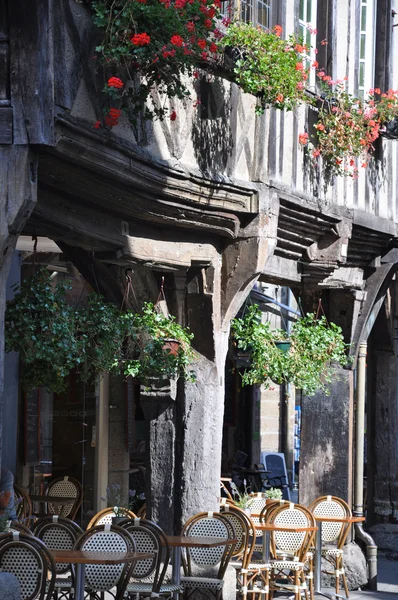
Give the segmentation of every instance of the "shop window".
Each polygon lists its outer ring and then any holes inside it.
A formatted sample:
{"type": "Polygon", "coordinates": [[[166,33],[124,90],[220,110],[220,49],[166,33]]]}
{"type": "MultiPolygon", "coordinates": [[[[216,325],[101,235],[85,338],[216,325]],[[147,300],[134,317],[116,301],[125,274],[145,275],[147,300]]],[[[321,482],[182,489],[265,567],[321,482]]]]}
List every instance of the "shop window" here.
{"type": "Polygon", "coordinates": [[[374,41],[375,19],[375,5],[374,0],[361,0],[360,4],[359,27],[359,53],[358,76],[358,95],[363,98],[371,87],[373,87],[374,75],[374,61],[375,45],[374,41]]]}
{"type": "MultiPolygon", "coordinates": [[[[299,36],[303,41],[308,50],[305,54],[304,59],[307,68],[310,68],[312,64],[316,59],[316,40],[317,4],[317,0],[300,0],[299,15],[299,36]]],[[[313,68],[310,72],[309,86],[315,86],[315,73],[313,68]]]]}

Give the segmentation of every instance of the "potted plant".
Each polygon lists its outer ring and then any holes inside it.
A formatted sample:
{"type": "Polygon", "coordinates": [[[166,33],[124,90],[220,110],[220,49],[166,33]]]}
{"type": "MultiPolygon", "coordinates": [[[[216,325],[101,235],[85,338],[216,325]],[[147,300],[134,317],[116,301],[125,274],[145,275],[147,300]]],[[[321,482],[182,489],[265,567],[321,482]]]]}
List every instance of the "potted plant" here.
{"type": "Polygon", "coordinates": [[[93,375],[110,371],[136,377],[145,382],[172,378],[176,379],[183,374],[193,381],[194,373],[188,369],[194,355],[191,345],[192,335],[187,328],[180,326],[173,317],[168,318],[158,312],[153,304],[145,303],[141,313],[123,312],[97,294],[91,293],[83,304],[75,308],[69,305],[66,298],[66,291],[71,287],[70,282],[62,280],[55,284],[46,269],[39,269],[33,276],[22,281],[13,300],[7,302],[5,317],[5,334],[6,350],[19,352],[23,366],[22,383],[25,390],[43,386],[57,393],[65,392],[67,385],[66,377],[74,369],[81,380],[86,381],[93,375]]]}
{"type": "Polygon", "coordinates": [[[282,384],[291,383],[308,395],[313,395],[318,390],[323,390],[327,395],[336,363],[344,366],[348,363],[346,353],[348,346],[344,341],[341,328],[332,323],[328,323],[325,316],[318,318],[316,314],[309,314],[300,318],[293,324],[290,334],[290,349],[286,352],[277,348],[275,342],[287,337],[286,332],[271,328],[270,324],[261,320],[261,312],[257,306],[253,305],[247,311],[243,317],[234,319],[232,323],[232,332],[236,345],[244,350],[249,349],[251,356],[251,364],[242,374],[242,385],[252,384],[264,385],[269,388],[272,383],[282,384]]]}
{"type": "Polygon", "coordinates": [[[266,501],[267,504],[272,503],[276,500],[281,500],[283,496],[282,492],[283,491],[278,488],[270,488],[264,492],[267,500],[266,501]]]}
{"type": "Polygon", "coordinates": [[[14,286],[14,290],[18,291],[13,300],[7,302],[5,316],[5,352],[19,352],[23,367],[21,379],[23,387],[27,390],[43,386],[57,393],[63,392],[66,387],[65,378],[76,365],[76,361],[79,353],[75,330],[76,315],[74,309],[68,305],[66,298],[66,292],[70,287],[69,282],[61,281],[55,286],[50,278],[50,273],[44,269],[39,269],[33,276],[22,281],[20,285],[14,286]]]}
{"type": "Polygon", "coordinates": [[[292,35],[286,40],[281,37],[282,29],[278,24],[271,30],[258,28],[251,24],[237,21],[229,25],[218,44],[226,53],[226,64],[230,66],[234,73],[236,82],[244,92],[252,94],[259,97],[260,101],[256,108],[257,112],[262,113],[267,106],[273,106],[280,109],[292,110],[305,99],[305,82],[308,77],[308,68],[304,66],[303,55],[308,50],[301,40],[292,35]]]}
{"type": "Polygon", "coordinates": [[[124,507],[121,497],[122,493],[121,490],[121,486],[118,484],[110,484],[106,489],[106,497],[101,499],[106,503],[107,507],[112,508],[114,515],[112,518],[112,523],[116,525],[120,524],[124,520],[130,516],[129,511],[130,511],[129,502],[124,507]]]}
{"type": "Polygon", "coordinates": [[[243,481],[244,490],[245,491],[241,492],[233,481],[230,484],[231,490],[233,495],[235,504],[244,511],[250,516],[251,512],[250,506],[253,500],[252,496],[248,492],[246,485],[246,480],[243,481]]]}
{"type": "Polygon", "coordinates": [[[193,336],[188,329],[178,324],[173,316],[167,317],[156,309],[152,303],[144,303],[141,314],[127,313],[124,317],[126,324],[127,340],[125,354],[122,364],[124,374],[136,377],[150,385],[153,378],[157,380],[175,378],[183,374],[189,379],[194,380],[196,375],[188,368],[193,358],[191,343],[193,336]]]}
{"type": "Polygon", "coordinates": [[[96,49],[105,67],[112,75],[108,79],[103,91],[108,94],[115,108],[111,108],[95,126],[105,125],[111,127],[118,124],[120,113],[120,106],[134,123],[140,114],[147,119],[163,119],[167,116],[174,121],[178,115],[166,103],[167,99],[185,99],[191,94],[187,82],[194,77],[198,65],[206,63],[217,53],[216,39],[220,32],[218,26],[221,22],[220,10],[221,0],[137,0],[91,0],[94,22],[103,32],[103,39],[96,49]]]}

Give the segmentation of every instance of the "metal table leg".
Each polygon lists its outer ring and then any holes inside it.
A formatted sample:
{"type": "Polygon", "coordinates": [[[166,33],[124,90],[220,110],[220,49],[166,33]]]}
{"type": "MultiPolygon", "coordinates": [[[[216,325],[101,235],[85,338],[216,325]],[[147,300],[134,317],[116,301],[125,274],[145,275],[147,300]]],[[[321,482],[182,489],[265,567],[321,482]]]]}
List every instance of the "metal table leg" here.
{"type": "MultiPolygon", "coordinates": [[[[175,546],[173,547],[172,560],[172,583],[180,586],[181,578],[181,547],[175,546]]],[[[177,600],[179,596],[179,592],[173,592],[173,599],[177,600]]]]}
{"type": "Polygon", "coordinates": [[[85,565],[83,564],[77,564],[76,567],[75,596],[75,600],[84,600],[85,577],[85,565]]]}

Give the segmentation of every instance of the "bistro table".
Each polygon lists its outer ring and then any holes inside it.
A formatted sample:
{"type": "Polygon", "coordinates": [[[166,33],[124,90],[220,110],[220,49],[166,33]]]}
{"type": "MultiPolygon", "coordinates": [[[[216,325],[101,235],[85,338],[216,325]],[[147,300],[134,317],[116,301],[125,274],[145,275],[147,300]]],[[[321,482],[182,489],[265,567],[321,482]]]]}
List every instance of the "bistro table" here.
{"type": "Polygon", "coordinates": [[[85,576],[85,564],[100,565],[115,565],[133,562],[154,557],[154,552],[116,552],[94,551],[70,550],[49,550],[51,553],[56,563],[76,564],[75,600],[84,600],[85,576]]]}
{"type": "Polygon", "coordinates": [[[75,497],[58,496],[38,495],[28,495],[32,503],[43,503],[41,504],[50,503],[55,505],[53,506],[60,506],[60,513],[62,513],[63,507],[68,504],[73,504],[77,501],[75,497]]]}
{"type": "MultiPolygon", "coordinates": [[[[202,536],[174,536],[166,535],[169,546],[173,548],[172,561],[172,583],[178,585],[181,583],[181,548],[209,548],[232,544],[236,544],[238,540],[234,538],[200,537],[202,536]]],[[[173,598],[178,598],[178,591],[173,594],[173,598]]]]}
{"type": "Polygon", "coordinates": [[[340,598],[346,598],[335,593],[330,594],[322,591],[321,584],[321,568],[322,546],[322,523],[326,522],[347,523],[365,522],[365,517],[327,517],[313,515],[318,524],[318,528],[316,536],[316,545],[314,569],[314,586],[315,588],[314,593],[331,599],[340,598]]]}

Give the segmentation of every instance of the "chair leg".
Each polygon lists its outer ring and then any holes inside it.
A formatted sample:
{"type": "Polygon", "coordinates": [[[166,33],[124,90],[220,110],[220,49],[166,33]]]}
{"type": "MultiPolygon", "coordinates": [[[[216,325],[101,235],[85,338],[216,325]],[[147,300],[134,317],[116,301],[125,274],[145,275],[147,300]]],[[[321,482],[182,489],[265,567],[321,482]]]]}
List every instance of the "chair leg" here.
{"type": "MultiPolygon", "coordinates": [[[[347,581],[346,576],[344,571],[342,574],[343,583],[345,591],[346,597],[349,598],[349,592],[347,584],[347,581]]],[[[341,560],[340,569],[340,570],[344,568],[343,560],[341,560]]]]}
{"type": "Polygon", "coordinates": [[[297,570],[295,570],[295,579],[294,577],[295,583],[295,590],[296,588],[295,596],[295,600],[300,600],[300,582],[299,571],[297,570]]]}
{"type": "Polygon", "coordinates": [[[339,594],[340,588],[340,573],[339,575],[340,567],[340,557],[336,557],[335,566],[335,584],[336,594],[339,594]]]}

